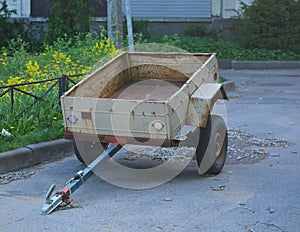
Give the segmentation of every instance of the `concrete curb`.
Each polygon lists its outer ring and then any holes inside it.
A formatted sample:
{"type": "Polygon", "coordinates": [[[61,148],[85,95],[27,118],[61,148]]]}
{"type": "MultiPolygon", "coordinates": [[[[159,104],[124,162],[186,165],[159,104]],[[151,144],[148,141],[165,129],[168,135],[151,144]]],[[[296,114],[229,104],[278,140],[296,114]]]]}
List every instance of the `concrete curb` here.
{"type": "Polygon", "coordinates": [[[70,155],[74,154],[73,146],[72,141],[62,139],[52,141],[29,145],[23,148],[18,149],[1,153],[0,154],[0,173],[4,173],[17,170],[18,169],[29,167],[46,161],[50,161],[57,160],[70,155]]]}
{"type": "Polygon", "coordinates": [[[221,69],[239,69],[258,70],[277,69],[300,69],[300,62],[296,61],[233,61],[224,59],[220,59],[218,62],[220,70],[221,69]]]}

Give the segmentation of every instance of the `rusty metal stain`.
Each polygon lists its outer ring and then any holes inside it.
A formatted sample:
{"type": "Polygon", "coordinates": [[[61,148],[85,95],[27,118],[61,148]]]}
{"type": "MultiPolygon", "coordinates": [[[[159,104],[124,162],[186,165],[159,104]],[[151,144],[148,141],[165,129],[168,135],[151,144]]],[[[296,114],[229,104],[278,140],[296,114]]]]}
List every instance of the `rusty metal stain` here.
{"type": "Polygon", "coordinates": [[[204,127],[206,126],[207,118],[210,112],[210,101],[206,100],[207,99],[196,98],[192,97],[190,100],[190,106],[188,106],[193,108],[191,109],[190,109],[188,114],[187,117],[187,124],[189,125],[193,125],[197,126],[204,127]]]}
{"type": "Polygon", "coordinates": [[[81,112],[81,116],[83,120],[92,120],[92,116],[91,112],[81,112]]]}
{"type": "Polygon", "coordinates": [[[87,119],[83,119],[83,124],[87,129],[89,127],[92,121],[87,119]]]}
{"type": "Polygon", "coordinates": [[[156,112],[152,112],[151,115],[154,117],[156,117],[156,112]]]}
{"type": "Polygon", "coordinates": [[[214,73],[214,77],[213,77],[216,82],[218,78],[217,73],[214,73]]]}
{"type": "Polygon", "coordinates": [[[135,111],[131,111],[132,118],[133,117],[135,116],[135,111]]]}
{"type": "Polygon", "coordinates": [[[210,108],[208,107],[210,106],[206,107],[206,111],[204,112],[203,113],[201,119],[201,125],[199,126],[206,128],[208,119],[210,112],[210,108]]]}

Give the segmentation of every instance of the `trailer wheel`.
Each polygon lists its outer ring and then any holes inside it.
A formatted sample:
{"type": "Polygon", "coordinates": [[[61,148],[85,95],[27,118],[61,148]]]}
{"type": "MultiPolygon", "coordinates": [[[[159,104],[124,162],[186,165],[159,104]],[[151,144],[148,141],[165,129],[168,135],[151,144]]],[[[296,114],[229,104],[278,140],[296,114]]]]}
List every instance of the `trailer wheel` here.
{"type": "Polygon", "coordinates": [[[214,115],[210,115],[207,124],[206,128],[200,128],[200,136],[198,145],[196,151],[196,158],[200,173],[203,174],[215,174],[213,175],[219,174],[222,170],[225,163],[227,152],[228,141],[228,137],[226,125],[222,117],[214,115]],[[207,165],[212,164],[210,167],[207,165]]]}
{"type": "Polygon", "coordinates": [[[73,145],[75,154],[78,160],[83,163],[88,164],[90,163],[96,158],[108,147],[108,143],[104,143],[89,141],[77,141],[73,140],[73,145]]]}

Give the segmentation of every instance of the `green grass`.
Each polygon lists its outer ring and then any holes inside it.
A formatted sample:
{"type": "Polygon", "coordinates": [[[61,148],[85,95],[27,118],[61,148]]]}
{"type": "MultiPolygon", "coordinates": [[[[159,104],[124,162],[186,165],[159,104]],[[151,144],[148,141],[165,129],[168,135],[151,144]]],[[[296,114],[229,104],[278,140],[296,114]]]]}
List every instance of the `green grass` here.
{"type": "Polygon", "coordinates": [[[219,82],[222,83],[227,81],[229,80],[221,76],[219,78],[219,82]]]}
{"type": "Polygon", "coordinates": [[[58,103],[58,94],[53,92],[45,97],[44,99],[34,104],[33,100],[28,97],[16,95],[16,99],[13,113],[10,109],[10,104],[4,100],[0,101],[1,109],[1,126],[0,131],[3,128],[12,134],[10,137],[0,136],[0,152],[10,150],[32,144],[55,139],[63,136],[63,125],[61,108],[58,103]]]}

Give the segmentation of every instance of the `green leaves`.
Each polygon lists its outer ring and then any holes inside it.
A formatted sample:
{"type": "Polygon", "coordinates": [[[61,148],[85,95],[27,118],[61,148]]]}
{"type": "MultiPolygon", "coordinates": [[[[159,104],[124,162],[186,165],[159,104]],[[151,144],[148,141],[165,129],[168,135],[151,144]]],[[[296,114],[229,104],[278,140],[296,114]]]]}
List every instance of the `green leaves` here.
{"type": "Polygon", "coordinates": [[[220,39],[216,40],[211,38],[201,38],[191,37],[180,35],[176,35],[172,36],[165,36],[158,39],[155,41],[158,42],[163,43],[184,49],[185,51],[194,53],[205,52],[209,53],[213,52],[217,53],[219,59],[243,60],[247,60],[251,61],[254,60],[258,61],[271,60],[300,60],[300,54],[298,54],[293,51],[289,51],[277,49],[275,50],[270,50],[262,48],[256,48],[256,46],[253,48],[246,48],[237,42],[233,42],[227,41],[220,39]]]}
{"type": "Polygon", "coordinates": [[[282,1],[272,0],[254,0],[252,5],[243,5],[243,9],[244,13],[241,22],[238,35],[240,42],[245,46],[249,48],[257,48],[274,49],[291,50],[300,53],[300,28],[299,24],[300,20],[300,2],[293,0],[286,0],[282,1]]]}
{"type": "Polygon", "coordinates": [[[89,6],[85,0],[53,0],[54,4],[49,12],[49,25],[48,38],[48,42],[54,41],[58,38],[63,37],[66,35],[69,37],[72,37],[76,35],[80,32],[88,32],[90,28],[90,17],[93,11],[92,7],[89,6]]]}

